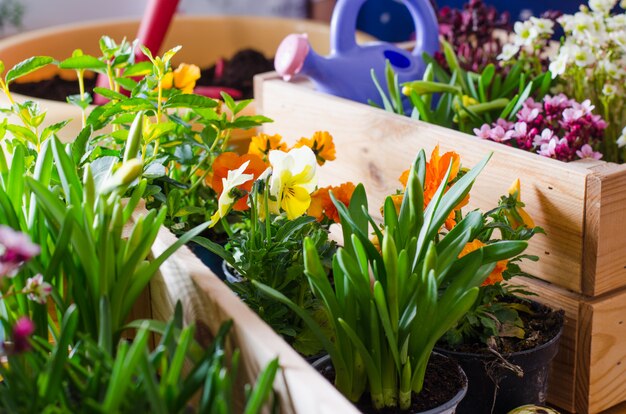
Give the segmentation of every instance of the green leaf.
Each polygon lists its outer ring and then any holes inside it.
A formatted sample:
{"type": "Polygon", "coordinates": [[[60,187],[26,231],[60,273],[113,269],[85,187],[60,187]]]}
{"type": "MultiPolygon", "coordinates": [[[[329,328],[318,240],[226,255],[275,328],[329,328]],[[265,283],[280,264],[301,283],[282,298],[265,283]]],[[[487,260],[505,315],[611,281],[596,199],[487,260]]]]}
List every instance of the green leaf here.
{"type": "Polygon", "coordinates": [[[19,78],[27,75],[41,68],[46,66],[54,61],[53,57],[45,56],[36,56],[25,60],[19,63],[12,68],[8,71],[5,77],[5,81],[7,85],[19,78]]]}
{"type": "Polygon", "coordinates": [[[50,135],[55,134],[60,130],[66,126],[70,121],[71,120],[67,120],[47,126],[44,130],[43,130],[40,136],[40,139],[42,142],[46,140],[50,135]]]}
{"type": "Polygon", "coordinates": [[[142,61],[144,62],[139,62],[132,65],[125,69],[122,76],[126,77],[130,77],[145,76],[151,74],[153,69],[153,64],[149,61],[142,61]]]}
{"type": "Polygon", "coordinates": [[[271,392],[275,377],[279,367],[278,357],[269,363],[257,379],[257,382],[247,402],[244,412],[244,414],[257,414],[261,413],[262,408],[270,393],[271,392]]]}
{"type": "Polygon", "coordinates": [[[120,101],[125,100],[128,98],[126,96],[120,93],[107,88],[100,87],[96,87],[92,90],[97,94],[100,95],[110,100],[118,100],[120,101]]]}
{"type": "Polygon", "coordinates": [[[62,69],[87,70],[101,71],[107,68],[106,63],[93,56],[87,55],[82,55],[80,56],[73,56],[60,62],[58,66],[62,69]]]}
{"type": "Polygon", "coordinates": [[[83,110],[85,110],[92,102],[92,98],[89,93],[85,92],[82,96],[80,94],[72,95],[67,96],[67,102],[76,106],[77,106],[83,110]]]}
{"type": "Polygon", "coordinates": [[[23,141],[27,141],[36,146],[39,142],[39,138],[29,129],[23,126],[19,125],[10,124],[6,126],[6,130],[10,132],[17,138],[23,141]]]}
{"type": "Polygon", "coordinates": [[[218,101],[214,99],[199,95],[191,94],[178,94],[168,99],[166,103],[163,106],[163,108],[178,108],[182,107],[187,108],[212,108],[217,107],[218,101]]]}
{"type": "Polygon", "coordinates": [[[236,107],[236,103],[235,102],[231,96],[225,92],[221,91],[220,94],[225,104],[230,111],[234,113],[236,107]]]}

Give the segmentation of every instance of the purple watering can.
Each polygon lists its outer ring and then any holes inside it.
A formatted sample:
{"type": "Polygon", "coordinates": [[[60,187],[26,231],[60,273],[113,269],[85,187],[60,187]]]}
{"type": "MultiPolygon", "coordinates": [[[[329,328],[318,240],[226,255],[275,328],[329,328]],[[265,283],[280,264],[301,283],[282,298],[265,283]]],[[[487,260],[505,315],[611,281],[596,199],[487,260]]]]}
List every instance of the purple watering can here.
{"type": "Polygon", "coordinates": [[[439,49],[437,18],[429,0],[403,0],[410,12],[415,24],[416,40],[414,49],[410,52],[385,42],[376,42],[358,46],[355,39],[356,24],[359,11],[366,0],[338,0],[332,15],[331,26],[331,54],[326,57],[318,55],[311,47],[305,34],[291,34],[282,41],[278,48],[275,59],[275,69],[285,80],[289,80],[294,76],[300,74],[310,78],[318,90],[334,95],[364,103],[371,100],[380,104],[382,101],[371,77],[372,68],[384,88],[384,71],[387,59],[397,74],[400,83],[421,79],[426,66],[422,58],[423,51],[432,54],[439,49]]]}

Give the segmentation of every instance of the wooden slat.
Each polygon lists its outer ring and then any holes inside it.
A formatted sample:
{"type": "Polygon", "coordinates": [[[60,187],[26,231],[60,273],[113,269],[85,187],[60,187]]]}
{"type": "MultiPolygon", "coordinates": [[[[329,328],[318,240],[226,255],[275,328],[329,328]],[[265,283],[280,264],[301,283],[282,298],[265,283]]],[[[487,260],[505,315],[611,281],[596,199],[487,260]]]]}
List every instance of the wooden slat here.
{"type": "Polygon", "coordinates": [[[590,296],[600,295],[622,287],[626,278],[626,165],[618,165],[606,163],[590,169],[594,172],[587,177],[586,215],[583,266],[583,292],[590,296]]]}
{"type": "Polygon", "coordinates": [[[579,364],[577,398],[577,410],[582,413],[597,413],[626,400],[626,289],[599,299],[584,302],[581,307],[579,341],[581,349],[579,353],[579,364]]]}
{"type": "Polygon", "coordinates": [[[506,193],[511,183],[518,177],[522,179],[522,198],[535,222],[546,230],[548,236],[537,236],[531,242],[529,253],[540,256],[539,262],[526,264],[526,271],[560,286],[581,293],[585,188],[587,177],[591,173],[587,164],[563,163],[443,128],[421,122],[332,96],[321,94],[299,84],[288,84],[267,74],[256,77],[257,109],[264,115],[274,119],[273,123],[264,126],[265,132],[281,134],[290,142],[319,130],[327,130],[334,136],[337,149],[337,161],[319,170],[322,184],[338,183],[349,180],[363,182],[367,189],[372,211],[376,212],[386,196],[401,186],[397,179],[402,171],[408,168],[421,147],[429,154],[435,145],[439,144],[442,151],[454,150],[460,154],[464,166],[471,167],[487,154],[493,151],[493,157],[479,178],[471,194],[470,208],[490,209],[495,206],[500,196],[506,193]]]}

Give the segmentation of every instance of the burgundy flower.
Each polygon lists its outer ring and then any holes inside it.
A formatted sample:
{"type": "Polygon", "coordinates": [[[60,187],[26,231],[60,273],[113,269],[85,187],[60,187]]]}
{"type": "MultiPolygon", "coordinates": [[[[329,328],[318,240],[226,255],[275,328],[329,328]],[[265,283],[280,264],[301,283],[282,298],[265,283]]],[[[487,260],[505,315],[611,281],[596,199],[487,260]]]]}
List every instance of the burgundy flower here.
{"type": "Polygon", "coordinates": [[[28,351],[31,347],[29,340],[30,336],[34,333],[35,329],[34,323],[28,317],[24,316],[16,321],[12,329],[12,342],[5,342],[2,344],[6,353],[11,354],[19,354],[28,351]]]}

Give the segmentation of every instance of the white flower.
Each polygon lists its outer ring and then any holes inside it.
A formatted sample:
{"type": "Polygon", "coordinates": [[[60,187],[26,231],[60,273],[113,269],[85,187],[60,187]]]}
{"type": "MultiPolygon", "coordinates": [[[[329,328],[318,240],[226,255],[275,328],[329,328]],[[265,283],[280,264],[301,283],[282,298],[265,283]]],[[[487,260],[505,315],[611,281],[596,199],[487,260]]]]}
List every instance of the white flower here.
{"type": "Polygon", "coordinates": [[[616,6],[617,0],[589,0],[589,6],[592,11],[599,13],[605,14],[609,14],[611,10],[616,6]]]}
{"type": "Polygon", "coordinates": [[[545,34],[551,36],[553,33],[554,21],[549,19],[538,18],[534,17],[530,17],[530,21],[533,26],[539,35],[545,34]]]}
{"type": "Polygon", "coordinates": [[[537,134],[533,139],[533,146],[537,148],[541,147],[544,144],[549,143],[554,136],[554,135],[553,131],[548,128],[546,128],[542,131],[541,135],[537,134]]]}
{"type": "Polygon", "coordinates": [[[539,34],[537,30],[530,21],[519,22],[519,21],[514,24],[514,30],[517,35],[515,41],[517,45],[532,47],[535,40],[538,38],[539,34]]]}
{"type": "Polygon", "coordinates": [[[565,73],[569,62],[569,55],[566,51],[562,50],[561,51],[555,60],[550,63],[549,68],[553,79],[565,73]]]}
{"type": "Polygon", "coordinates": [[[237,170],[229,170],[226,178],[222,178],[223,189],[218,200],[218,210],[211,216],[211,227],[215,225],[219,220],[221,218],[225,217],[236,200],[237,194],[234,194],[238,191],[237,186],[244,184],[254,178],[254,174],[244,174],[245,169],[247,168],[250,161],[246,161],[237,170]]]}
{"type": "Polygon", "coordinates": [[[514,58],[519,51],[520,50],[520,46],[516,44],[505,44],[502,49],[502,53],[497,56],[497,59],[500,60],[508,61],[514,58]]]}
{"type": "Polygon", "coordinates": [[[621,5],[619,6],[623,9],[626,9],[626,0],[621,0],[619,5],[621,5]]]}
{"type": "Polygon", "coordinates": [[[611,97],[615,95],[617,91],[617,89],[614,85],[610,84],[605,84],[602,90],[603,95],[608,96],[606,97],[611,97]]]}
{"type": "Polygon", "coordinates": [[[586,67],[591,65],[596,61],[595,57],[590,48],[586,47],[577,47],[574,51],[573,57],[576,65],[580,67],[586,67]]]}
{"type": "Polygon", "coordinates": [[[619,30],[624,30],[626,27],[626,14],[622,13],[621,14],[617,14],[609,17],[605,19],[606,25],[608,29],[612,31],[619,30]]]}
{"type": "Polygon", "coordinates": [[[626,146],[626,127],[624,127],[621,134],[616,143],[617,143],[618,147],[622,148],[622,147],[626,146]]]}
{"type": "Polygon", "coordinates": [[[618,81],[624,74],[624,68],[620,67],[608,59],[604,59],[598,62],[598,66],[605,71],[608,76],[618,81]]]}
{"type": "Polygon", "coordinates": [[[274,197],[278,202],[280,206],[287,214],[288,219],[293,219],[301,215],[308,209],[311,200],[310,195],[317,187],[317,181],[316,168],[317,164],[315,153],[308,147],[304,146],[299,148],[295,148],[287,152],[276,150],[269,152],[269,160],[273,170],[270,180],[270,195],[274,197]]]}
{"type": "Polygon", "coordinates": [[[43,275],[37,274],[36,276],[27,279],[27,283],[22,293],[27,293],[28,299],[41,304],[45,304],[48,296],[52,293],[52,286],[48,283],[43,281],[43,275]]]}

